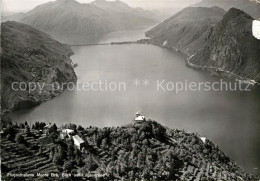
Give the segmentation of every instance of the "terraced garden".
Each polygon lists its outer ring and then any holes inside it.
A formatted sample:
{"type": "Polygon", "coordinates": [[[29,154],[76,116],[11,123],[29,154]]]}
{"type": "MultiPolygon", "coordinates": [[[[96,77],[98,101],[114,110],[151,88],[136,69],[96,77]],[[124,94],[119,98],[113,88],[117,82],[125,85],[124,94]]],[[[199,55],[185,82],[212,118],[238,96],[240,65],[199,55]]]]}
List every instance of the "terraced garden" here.
{"type": "Polygon", "coordinates": [[[52,163],[52,159],[49,157],[51,148],[55,145],[51,143],[47,145],[41,145],[47,138],[40,136],[30,136],[32,135],[36,135],[36,133],[31,132],[29,137],[27,133],[25,133],[20,130],[17,134],[19,134],[24,137],[24,139],[27,145],[23,144],[19,144],[18,142],[14,140],[10,141],[5,138],[1,139],[1,162],[3,169],[2,175],[4,180],[9,180],[5,177],[7,173],[16,173],[14,174],[21,173],[58,173],[56,166],[52,163]]]}

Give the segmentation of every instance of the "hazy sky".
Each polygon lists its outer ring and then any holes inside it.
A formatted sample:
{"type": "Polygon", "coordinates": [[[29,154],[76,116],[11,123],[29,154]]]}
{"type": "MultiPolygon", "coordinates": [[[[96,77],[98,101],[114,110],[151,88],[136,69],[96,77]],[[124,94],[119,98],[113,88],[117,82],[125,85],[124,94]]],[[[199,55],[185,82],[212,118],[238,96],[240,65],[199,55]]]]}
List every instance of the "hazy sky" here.
{"type": "MultiPolygon", "coordinates": [[[[170,9],[179,7],[183,7],[187,6],[196,2],[198,2],[201,0],[120,0],[128,4],[133,7],[141,7],[145,9],[170,9]]],[[[55,1],[53,0],[2,0],[2,10],[5,12],[22,12],[27,11],[32,9],[38,5],[51,1],[55,1]]],[[[75,0],[81,3],[88,3],[94,1],[92,0],[75,0]]],[[[109,0],[112,1],[114,0],[109,0]]]]}

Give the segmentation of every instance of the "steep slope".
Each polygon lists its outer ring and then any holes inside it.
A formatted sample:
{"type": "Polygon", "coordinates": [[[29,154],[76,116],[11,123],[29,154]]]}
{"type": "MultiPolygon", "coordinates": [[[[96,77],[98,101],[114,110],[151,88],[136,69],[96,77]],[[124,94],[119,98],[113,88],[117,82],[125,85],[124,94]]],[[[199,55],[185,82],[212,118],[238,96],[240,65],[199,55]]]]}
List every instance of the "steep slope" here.
{"type": "Polygon", "coordinates": [[[255,0],[202,0],[201,2],[194,5],[194,6],[199,7],[208,7],[217,6],[222,8],[226,10],[227,12],[231,7],[236,8],[242,10],[256,19],[259,19],[260,17],[260,4],[255,2],[257,1],[255,0]]]}
{"type": "Polygon", "coordinates": [[[14,15],[9,18],[32,26],[53,36],[58,40],[66,43],[75,44],[91,43],[96,42],[99,37],[110,32],[122,30],[133,29],[142,26],[152,25],[157,22],[148,14],[144,11],[138,13],[135,9],[120,1],[108,2],[104,0],[100,0],[87,4],[81,4],[74,0],[56,0],[56,1],[43,4],[28,12],[23,14],[21,18],[14,15]]]}
{"type": "Polygon", "coordinates": [[[76,76],[71,65],[72,63],[69,57],[73,54],[72,50],[66,45],[60,43],[51,38],[50,36],[35,29],[27,25],[12,21],[12,22],[9,21],[1,24],[1,99],[2,97],[1,103],[2,113],[23,109],[39,104],[44,101],[48,100],[62,92],[62,87],[58,88],[54,91],[50,85],[56,82],[61,83],[76,82],[76,76]],[[28,88],[24,89],[30,82],[43,86],[43,90],[41,91],[40,87],[30,92],[28,88]],[[20,90],[18,86],[21,82],[23,85],[20,90]]]}
{"type": "Polygon", "coordinates": [[[216,7],[209,8],[199,7],[189,7],[182,10],[163,22],[146,33],[146,36],[151,38],[151,42],[154,44],[176,49],[179,49],[187,55],[191,55],[195,53],[204,46],[204,41],[211,27],[215,25],[221,20],[225,13],[223,9],[216,7]]]}
{"type": "MultiPolygon", "coordinates": [[[[82,138],[85,142],[83,146],[82,152],[78,151],[71,139],[59,139],[59,132],[52,129],[50,135],[44,137],[35,129],[40,129],[40,126],[35,126],[30,132],[26,134],[23,129],[19,129],[14,125],[3,131],[1,145],[3,154],[2,165],[2,170],[3,178],[6,178],[7,173],[23,172],[36,174],[42,171],[46,171],[43,173],[81,173],[86,180],[188,180],[257,180],[257,178],[244,172],[235,162],[228,157],[216,146],[211,141],[196,134],[174,129],[167,128],[154,121],[149,120],[139,124],[117,127],[108,127],[101,129],[94,127],[84,128],[74,125],[65,125],[64,128],[69,128],[74,130],[78,136],[82,138]],[[23,143],[10,139],[17,135],[23,136],[25,141],[23,143]],[[34,143],[38,147],[33,147],[34,143]],[[8,156],[8,152],[13,154],[8,156]],[[17,160],[14,163],[13,159],[17,160]]],[[[66,180],[75,180],[75,178],[68,177],[66,180]]]]}
{"type": "Polygon", "coordinates": [[[188,62],[191,66],[210,70],[212,72],[218,72],[226,74],[232,75],[241,79],[247,79],[254,80],[260,82],[260,40],[256,39],[252,34],[252,22],[253,18],[249,15],[242,11],[234,8],[231,8],[227,13],[222,20],[209,35],[205,43],[205,47],[194,56],[190,58],[188,62]]]}

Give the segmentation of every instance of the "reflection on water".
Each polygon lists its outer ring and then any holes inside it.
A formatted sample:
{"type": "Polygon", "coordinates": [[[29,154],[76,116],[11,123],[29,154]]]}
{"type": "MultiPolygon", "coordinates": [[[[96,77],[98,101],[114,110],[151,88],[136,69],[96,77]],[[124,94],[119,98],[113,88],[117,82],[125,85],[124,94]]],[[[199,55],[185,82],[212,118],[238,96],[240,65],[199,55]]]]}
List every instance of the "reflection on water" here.
{"type": "MultiPolygon", "coordinates": [[[[108,45],[104,46],[74,47],[75,55],[71,58],[80,65],[75,69],[80,82],[89,81],[113,81],[117,82],[121,81],[126,82],[126,91],[115,92],[89,91],[67,91],[54,99],[43,104],[29,111],[22,111],[11,114],[12,118],[16,121],[24,121],[33,122],[37,121],[54,122],[59,124],[68,123],[75,123],[84,126],[100,126],[98,127],[124,125],[130,123],[133,118],[136,111],[141,109],[146,116],[155,120],[171,128],[184,129],[188,131],[195,132],[212,140],[223,150],[243,167],[252,172],[252,169],[256,167],[260,168],[260,100],[259,89],[257,88],[250,92],[243,92],[239,91],[233,92],[195,91],[183,91],[178,94],[172,92],[156,91],[156,80],[163,80],[175,82],[181,81],[208,82],[219,81],[219,78],[210,77],[208,73],[201,72],[191,69],[185,67],[184,60],[181,56],[169,50],[150,45],[108,45]],[[142,80],[147,78],[150,82],[150,85],[146,87],[142,86],[135,87],[132,82],[136,79],[142,80]]],[[[110,40],[114,38],[108,38],[105,40],[110,40]]]]}

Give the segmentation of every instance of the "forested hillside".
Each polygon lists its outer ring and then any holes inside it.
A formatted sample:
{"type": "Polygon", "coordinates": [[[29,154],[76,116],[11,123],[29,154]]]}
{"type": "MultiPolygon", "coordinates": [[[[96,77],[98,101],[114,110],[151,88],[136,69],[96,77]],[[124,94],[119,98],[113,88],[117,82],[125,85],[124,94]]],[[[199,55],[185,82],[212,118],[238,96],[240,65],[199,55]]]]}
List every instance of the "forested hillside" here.
{"type": "Polygon", "coordinates": [[[107,127],[102,129],[94,127],[85,128],[73,124],[65,125],[58,129],[55,124],[49,127],[48,134],[43,134],[40,130],[46,128],[46,124],[37,122],[30,127],[27,123],[23,124],[12,124],[8,119],[2,122],[2,126],[3,130],[1,146],[2,154],[2,172],[5,177],[5,173],[14,173],[22,169],[28,173],[42,172],[49,173],[72,173],[68,180],[80,173],[83,178],[94,179],[98,178],[109,180],[119,179],[138,180],[144,179],[149,180],[213,180],[217,179],[222,180],[248,180],[257,178],[247,174],[239,167],[216,146],[211,141],[196,134],[174,129],[167,128],[154,121],[149,120],[142,123],[120,127],[107,127]],[[74,146],[75,142],[69,136],[77,135],[84,140],[84,144],[81,150],[74,146]],[[62,135],[63,129],[70,129],[74,132],[61,140],[60,134],[62,135]]]}
{"type": "Polygon", "coordinates": [[[54,91],[51,86],[44,86],[42,91],[39,89],[40,85],[34,90],[30,92],[28,87],[29,83],[37,83],[41,85],[46,84],[50,85],[56,82],[61,83],[75,82],[77,78],[74,71],[70,57],[73,53],[69,46],[60,43],[48,35],[35,29],[30,26],[12,21],[9,21],[1,24],[1,108],[2,110],[1,114],[16,110],[25,109],[39,104],[54,97],[64,90],[61,88],[54,91]],[[21,90],[19,87],[20,83],[24,85],[21,90]],[[12,83],[17,83],[15,88],[12,83]]]}
{"type": "Polygon", "coordinates": [[[162,46],[170,48],[177,49],[183,52],[188,56],[192,55],[202,48],[203,48],[207,35],[211,28],[219,22],[225,14],[224,10],[218,7],[204,8],[206,7],[189,7],[182,10],[163,22],[158,25],[146,33],[147,37],[151,38],[150,42],[156,45],[162,46]]]}

